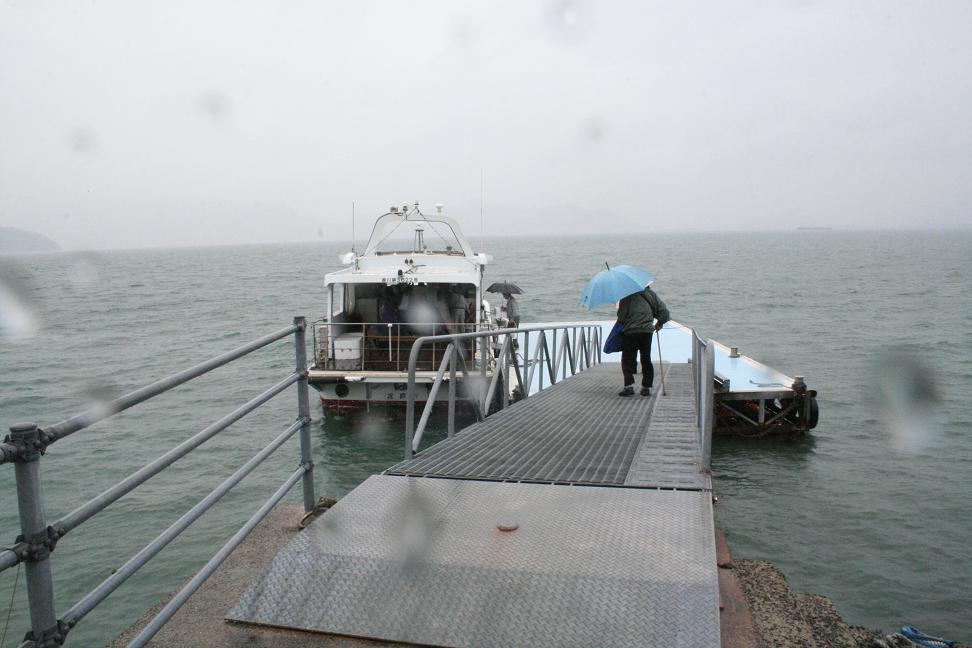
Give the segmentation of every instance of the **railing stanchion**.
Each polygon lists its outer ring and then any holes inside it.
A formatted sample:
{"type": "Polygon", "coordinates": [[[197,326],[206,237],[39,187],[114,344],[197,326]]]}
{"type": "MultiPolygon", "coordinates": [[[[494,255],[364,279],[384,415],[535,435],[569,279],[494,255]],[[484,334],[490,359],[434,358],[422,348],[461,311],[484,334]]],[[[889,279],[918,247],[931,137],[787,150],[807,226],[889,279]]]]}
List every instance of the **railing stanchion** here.
{"type": "Polygon", "coordinates": [[[407,460],[411,459],[413,455],[413,449],[412,444],[415,431],[415,395],[416,389],[415,380],[416,364],[423,341],[420,339],[415,342],[411,351],[407,371],[406,406],[406,415],[405,438],[404,459],[407,460]]]}
{"type": "Polygon", "coordinates": [[[303,498],[305,513],[309,513],[314,510],[316,503],[313,474],[313,464],[310,425],[310,416],[306,354],[306,319],[301,316],[294,318],[294,324],[297,328],[295,334],[296,372],[301,376],[297,383],[298,407],[298,415],[301,420],[300,438],[301,458],[301,464],[307,468],[302,477],[303,498]]]}
{"type": "Polygon", "coordinates": [[[524,352],[522,356],[523,360],[523,374],[525,383],[521,397],[525,399],[528,397],[532,387],[532,380],[530,356],[530,332],[524,332],[524,352]]]}
{"type": "MultiPolygon", "coordinates": [[[[486,393],[488,386],[486,381],[487,365],[487,348],[492,346],[491,337],[480,337],[480,367],[479,400],[481,404],[485,401],[486,393]]],[[[480,406],[485,416],[488,411],[484,404],[480,406]]]]}
{"type": "Polygon", "coordinates": [[[31,547],[26,560],[26,575],[31,631],[27,638],[40,645],[48,645],[48,640],[56,641],[60,631],[56,616],[50,554],[53,539],[49,536],[43,500],[43,492],[40,476],[40,431],[34,423],[13,425],[10,429],[10,440],[18,449],[15,465],[15,476],[22,537],[31,547]]]}
{"type": "Polygon", "coordinates": [[[387,323],[388,348],[388,358],[390,364],[393,360],[392,347],[392,323],[387,323]]]}
{"type": "MultiPolygon", "coordinates": [[[[577,374],[577,343],[578,339],[576,326],[571,329],[572,335],[572,340],[568,345],[570,369],[572,375],[577,374]]],[[[565,376],[566,374],[566,366],[565,368],[565,376]]]]}
{"type": "Polygon", "coordinates": [[[557,342],[557,329],[553,329],[553,333],[551,347],[554,351],[553,361],[554,359],[554,373],[551,377],[551,385],[556,384],[558,378],[560,367],[560,360],[559,356],[560,352],[557,342]]]}
{"type": "Polygon", "coordinates": [[[455,432],[456,387],[456,355],[459,351],[460,346],[458,343],[454,343],[451,348],[449,367],[449,386],[448,409],[448,421],[447,436],[452,437],[455,432]]]}
{"type": "Polygon", "coordinates": [[[540,391],[543,391],[543,370],[546,369],[549,371],[550,363],[550,351],[547,347],[547,335],[545,331],[540,331],[540,334],[537,340],[537,359],[540,364],[540,391]]]}
{"type": "Polygon", "coordinates": [[[512,351],[512,334],[506,334],[504,343],[505,352],[501,361],[502,384],[500,386],[502,389],[501,401],[500,406],[502,410],[509,406],[509,396],[510,380],[509,375],[510,363],[510,359],[512,351]]]}
{"type": "Polygon", "coordinates": [[[597,328],[597,344],[595,345],[595,349],[597,352],[597,363],[600,364],[604,360],[601,356],[601,347],[603,346],[601,343],[601,335],[602,333],[600,325],[597,328]]]}
{"type": "Polygon", "coordinates": [[[711,448],[714,423],[714,395],[713,390],[714,372],[715,344],[713,340],[706,339],[705,368],[702,383],[702,389],[704,409],[702,435],[703,433],[702,456],[703,468],[709,469],[711,465],[711,448]]]}

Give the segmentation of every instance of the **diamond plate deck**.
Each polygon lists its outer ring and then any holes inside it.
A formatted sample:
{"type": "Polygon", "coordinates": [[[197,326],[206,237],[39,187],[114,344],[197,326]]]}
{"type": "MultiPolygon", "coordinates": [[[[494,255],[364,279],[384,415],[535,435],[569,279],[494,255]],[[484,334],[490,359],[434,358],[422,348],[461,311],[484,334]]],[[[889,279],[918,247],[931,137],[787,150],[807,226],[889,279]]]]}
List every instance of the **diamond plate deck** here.
{"type": "Polygon", "coordinates": [[[630,465],[629,471],[624,482],[625,486],[683,489],[711,489],[711,477],[701,470],[701,456],[698,433],[694,387],[691,366],[687,364],[672,364],[666,374],[666,395],[658,398],[654,405],[645,433],[630,465]]]}
{"type": "Polygon", "coordinates": [[[718,591],[710,495],[704,492],[627,489],[372,476],[285,546],[246,592],[226,618],[237,621],[438,646],[592,646],[693,648],[719,646],[718,591]],[[499,522],[519,525],[513,532],[498,531],[499,522]]]}
{"type": "Polygon", "coordinates": [[[384,474],[486,480],[597,485],[624,485],[632,460],[646,430],[658,389],[650,398],[638,396],[623,398],[616,396],[621,380],[619,364],[604,364],[586,370],[490,416],[483,421],[468,427],[455,436],[427,449],[414,459],[400,463],[386,470],[384,474]]]}

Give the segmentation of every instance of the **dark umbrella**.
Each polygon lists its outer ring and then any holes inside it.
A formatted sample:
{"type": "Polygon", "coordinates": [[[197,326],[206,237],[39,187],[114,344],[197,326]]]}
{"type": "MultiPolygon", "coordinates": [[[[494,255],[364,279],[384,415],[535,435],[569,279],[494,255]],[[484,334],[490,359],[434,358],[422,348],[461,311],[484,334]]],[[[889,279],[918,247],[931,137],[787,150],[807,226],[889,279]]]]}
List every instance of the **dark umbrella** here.
{"type": "Polygon", "coordinates": [[[515,284],[510,282],[495,282],[487,288],[487,292],[506,294],[522,294],[522,290],[515,284]]]}

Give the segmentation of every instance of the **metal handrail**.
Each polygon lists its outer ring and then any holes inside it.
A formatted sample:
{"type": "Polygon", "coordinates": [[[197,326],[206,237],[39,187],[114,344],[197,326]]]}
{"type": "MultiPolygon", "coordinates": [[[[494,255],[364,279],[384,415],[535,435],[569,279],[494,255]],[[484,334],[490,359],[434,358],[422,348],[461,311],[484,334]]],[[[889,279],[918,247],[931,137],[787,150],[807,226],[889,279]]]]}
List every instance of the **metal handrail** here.
{"type": "MultiPolygon", "coordinates": [[[[41,441],[47,446],[76,432],[189,381],[272,343],[297,332],[297,323],[278,331],[267,335],[242,346],[165,378],[159,380],[134,391],[40,430],[41,441]]],[[[0,464],[11,460],[16,455],[4,451],[0,456],[0,464]]]]}
{"type": "MultiPolygon", "coordinates": [[[[406,404],[405,458],[410,459],[418,449],[447,369],[449,373],[448,422],[447,435],[451,437],[455,433],[456,371],[461,371],[466,391],[465,398],[472,402],[477,420],[481,421],[490,414],[499,388],[500,392],[499,408],[505,408],[509,403],[509,387],[514,377],[521,399],[529,398],[537,365],[546,366],[546,373],[551,385],[561,379],[577,373],[601,362],[601,326],[598,322],[548,326],[538,326],[467,333],[420,337],[414,342],[409,356],[406,404]],[[423,345],[437,343],[448,343],[430,389],[418,426],[415,425],[416,367],[423,345]],[[469,380],[471,373],[462,354],[458,352],[459,343],[468,340],[479,340],[481,377],[487,377],[487,364],[492,364],[493,372],[488,384],[484,380],[479,394],[471,393],[469,380]],[[522,370],[514,351],[522,334],[523,341],[522,370]],[[537,333],[537,343],[534,355],[530,357],[530,333],[537,333]],[[486,358],[485,351],[488,347],[494,351],[492,358],[486,358]],[[552,333],[552,344],[547,345],[547,332],[552,333]],[[557,331],[563,331],[558,346],[557,331]]],[[[538,391],[543,389],[544,370],[540,370],[538,391]]]]}
{"type": "Polygon", "coordinates": [[[14,462],[22,534],[12,548],[0,551],[0,571],[25,561],[31,629],[21,648],[45,648],[63,644],[68,633],[77,623],[216,503],[268,457],[299,431],[301,458],[299,467],[267,501],[128,646],[143,646],[199,587],[229,554],[299,480],[303,482],[303,500],[305,512],[312,512],[315,506],[305,339],[306,319],[295,316],[293,325],[110,401],[106,407],[93,408],[49,427],[41,428],[34,424],[13,425],[11,433],[0,447],[0,463],[14,462]],[[40,456],[56,441],[290,335],[295,336],[295,372],[49,526],[46,520],[40,477],[40,456]],[[292,424],[164,531],[75,604],[60,619],[56,618],[50,557],[61,537],[274,397],[293,384],[297,385],[298,417],[292,424]]]}
{"type": "Polygon", "coordinates": [[[148,624],[135,639],[130,642],[127,648],[142,648],[151,639],[191,596],[225,560],[234,549],[239,546],[248,535],[269,513],[300,479],[305,478],[312,468],[303,465],[298,468],[234,535],[207,563],[173,598],[148,624]]]}
{"type": "Polygon", "coordinates": [[[692,365],[694,390],[696,395],[696,409],[702,469],[708,471],[711,467],[711,456],[712,438],[714,427],[714,400],[713,385],[715,374],[714,368],[715,350],[715,342],[710,339],[702,340],[693,329],[692,334],[692,365]]]}

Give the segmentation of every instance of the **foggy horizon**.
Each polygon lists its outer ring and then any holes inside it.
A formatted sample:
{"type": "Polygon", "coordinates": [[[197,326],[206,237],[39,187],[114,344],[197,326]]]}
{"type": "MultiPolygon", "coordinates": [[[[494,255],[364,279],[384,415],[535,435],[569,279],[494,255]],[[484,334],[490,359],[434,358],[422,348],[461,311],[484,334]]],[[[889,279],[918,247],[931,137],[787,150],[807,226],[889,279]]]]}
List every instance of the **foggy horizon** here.
{"type": "MultiPolygon", "coordinates": [[[[795,234],[828,233],[838,234],[867,233],[930,233],[967,232],[972,231],[972,225],[960,224],[934,227],[858,228],[821,226],[798,226],[777,229],[759,228],[713,229],[648,231],[576,232],[492,233],[487,231],[484,237],[478,230],[462,229],[475,250],[490,253],[489,249],[482,250],[479,242],[484,240],[492,242],[518,237],[535,238],[547,238],[622,237],[634,234],[645,236],[673,236],[699,234],[776,234],[791,233],[795,234]]],[[[143,245],[104,247],[68,247],[53,239],[61,248],[57,250],[34,250],[22,252],[0,252],[0,256],[7,255],[21,255],[102,252],[111,252],[194,249],[233,247],[305,245],[327,244],[344,245],[350,252],[353,242],[358,252],[362,252],[368,239],[365,235],[354,239],[338,236],[334,238],[316,236],[312,238],[225,242],[188,242],[169,244],[155,244],[147,243],[143,245]]],[[[36,233],[46,236],[43,232],[13,228],[36,233]]]]}
{"type": "Polygon", "coordinates": [[[211,3],[44,5],[7,2],[0,5],[0,93],[8,100],[0,103],[0,225],[41,233],[68,250],[171,248],[351,240],[351,203],[355,202],[356,240],[363,242],[375,219],[393,204],[418,200],[428,214],[441,202],[471,240],[480,237],[480,203],[485,197],[485,236],[792,231],[799,227],[827,227],[842,231],[967,229],[972,226],[972,85],[966,62],[972,60],[972,5],[964,2],[839,4],[798,0],[790,3],[605,5],[578,0],[527,3],[427,3],[421,4],[211,3]]]}

